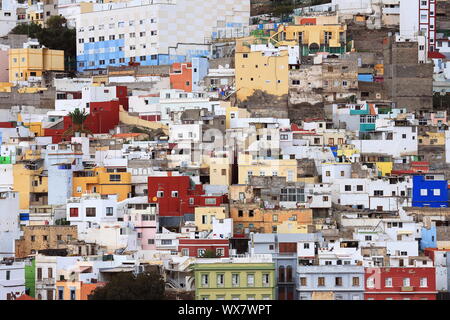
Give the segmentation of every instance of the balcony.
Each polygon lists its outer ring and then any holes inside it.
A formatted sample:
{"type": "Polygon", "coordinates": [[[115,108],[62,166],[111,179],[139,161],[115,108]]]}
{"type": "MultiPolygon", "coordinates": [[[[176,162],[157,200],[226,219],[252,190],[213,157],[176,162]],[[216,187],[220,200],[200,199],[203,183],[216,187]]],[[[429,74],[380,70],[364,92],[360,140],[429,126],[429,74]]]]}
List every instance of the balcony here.
{"type": "Polygon", "coordinates": [[[36,283],[36,287],[38,288],[53,287],[55,284],[55,278],[44,278],[40,280],[37,280],[36,283]]]}
{"type": "Polygon", "coordinates": [[[410,292],[414,291],[414,287],[410,286],[402,286],[401,289],[402,292],[410,292]]]}

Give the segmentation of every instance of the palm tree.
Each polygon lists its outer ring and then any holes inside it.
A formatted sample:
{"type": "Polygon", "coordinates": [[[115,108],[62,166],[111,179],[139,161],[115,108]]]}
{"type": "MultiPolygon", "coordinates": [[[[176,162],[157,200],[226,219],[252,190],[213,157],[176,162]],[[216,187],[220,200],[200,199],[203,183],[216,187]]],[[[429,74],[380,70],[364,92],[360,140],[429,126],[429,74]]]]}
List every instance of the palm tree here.
{"type": "Polygon", "coordinates": [[[88,116],[88,114],[84,109],[81,112],[79,108],[76,108],[76,109],[68,114],[72,121],[72,126],[63,134],[66,135],[72,135],[77,132],[90,134],[91,133],[89,130],[85,129],[83,125],[88,116]]]}

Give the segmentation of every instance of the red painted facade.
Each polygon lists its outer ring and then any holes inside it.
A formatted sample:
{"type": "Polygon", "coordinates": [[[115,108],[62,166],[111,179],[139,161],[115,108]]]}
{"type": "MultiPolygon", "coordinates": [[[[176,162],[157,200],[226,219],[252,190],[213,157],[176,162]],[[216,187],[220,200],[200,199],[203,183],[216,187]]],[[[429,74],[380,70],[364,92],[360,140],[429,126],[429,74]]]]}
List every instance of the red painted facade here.
{"type": "Polygon", "coordinates": [[[365,268],[365,300],[415,300],[436,300],[437,290],[436,292],[435,267],[422,268],[410,267],[385,267],[383,268],[365,268]],[[369,286],[369,278],[373,278],[373,286],[369,286]]]}
{"type": "Polygon", "coordinates": [[[202,252],[207,250],[212,251],[216,253],[217,256],[220,252],[220,257],[229,257],[229,240],[221,239],[179,239],[178,252],[182,253],[182,254],[187,252],[189,257],[200,257],[202,252]]]}
{"type": "Polygon", "coordinates": [[[172,89],[177,89],[182,90],[186,92],[192,92],[192,63],[174,63],[171,68],[170,79],[170,84],[172,89]]]}
{"type": "MultiPolygon", "coordinates": [[[[99,102],[94,102],[90,103],[90,112],[84,123],[84,128],[88,130],[93,134],[104,133],[109,133],[109,131],[115,128],[119,123],[119,105],[121,104],[119,100],[113,100],[115,101],[99,102]]],[[[70,140],[71,136],[64,136],[64,133],[72,126],[72,122],[70,116],[65,116],[63,122],[63,129],[44,129],[44,135],[52,137],[52,143],[58,143],[64,140],[70,140]]]]}
{"type": "Polygon", "coordinates": [[[0,122],[0,128],[14,128],[15,126],[14,122],[0,122]]]}
{"type": "Polygon", "coordinates": [[[223,203],[227,203],[228,200],[226,195],[216,196],[206,196],[202,185],[191,185],[191,180],[189,176],[169,176],[165,177],[148,177],[148,195],[149,203],[157,203],[159,208],[159,215],[163,217],[179,217],[185,214],[194,214],[195,207],[202,206],[218,206],[223,203]]]}

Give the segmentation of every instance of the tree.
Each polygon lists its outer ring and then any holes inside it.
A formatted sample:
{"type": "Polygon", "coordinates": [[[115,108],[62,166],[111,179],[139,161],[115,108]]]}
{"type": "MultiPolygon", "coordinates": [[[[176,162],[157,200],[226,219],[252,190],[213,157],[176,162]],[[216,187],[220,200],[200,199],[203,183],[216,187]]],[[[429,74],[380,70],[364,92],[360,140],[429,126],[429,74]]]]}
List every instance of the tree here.
{"type": "Polygon", "coordinates": [[[89,134],[92,133],[88,130],[84,128],[84,123],[88,116],[88,115],[85,110],[81,111],[79,110],[81,109],[77,108],[76,109],[68,114],[72,121],[72,125],[69,129],[64,132],[64,135],[72,135],[76,132],[85,133],[89,134]]]}
{"type": "Polygon", "coordinates": [[[155,272],[145,272],[137,275],[137,276],[132,273],[120,273],[104,286],[96,288],[88,297],[89,300],[162,300],[165,296],[165,283],[159,273],[155,272]]]}
{"type": "Polygon", "coordinates": [[[66,69],[70,71],[75,69],[76,53],[76,30],[73,28],[68,28],[66,18],[59,16],[51,16],[46,20],[46,24],[44,28],[34,23],[22,24],[17,25],[10,33],[15,34],[25,34],[33,38],[37,38],[40,44],[50,49],[59,50],[64,50],[66,69]]]}

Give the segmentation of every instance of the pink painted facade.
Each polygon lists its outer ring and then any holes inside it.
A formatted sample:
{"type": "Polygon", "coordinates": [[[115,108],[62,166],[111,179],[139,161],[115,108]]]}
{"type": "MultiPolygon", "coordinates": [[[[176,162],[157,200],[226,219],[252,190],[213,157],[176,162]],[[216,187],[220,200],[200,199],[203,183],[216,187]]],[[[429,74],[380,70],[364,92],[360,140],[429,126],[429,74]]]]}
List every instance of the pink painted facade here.
{"type": "Polygon", "coordinates": [[[138,244],[140,244],[142,250],[156,250],[155,239],[158,227],[157,207],[155,204],[141,203],[142,204],[128,203],[128,214],[124,217],[124,221],[128,221],[133,225],[135,230],[138,234],[138,244]]]}

